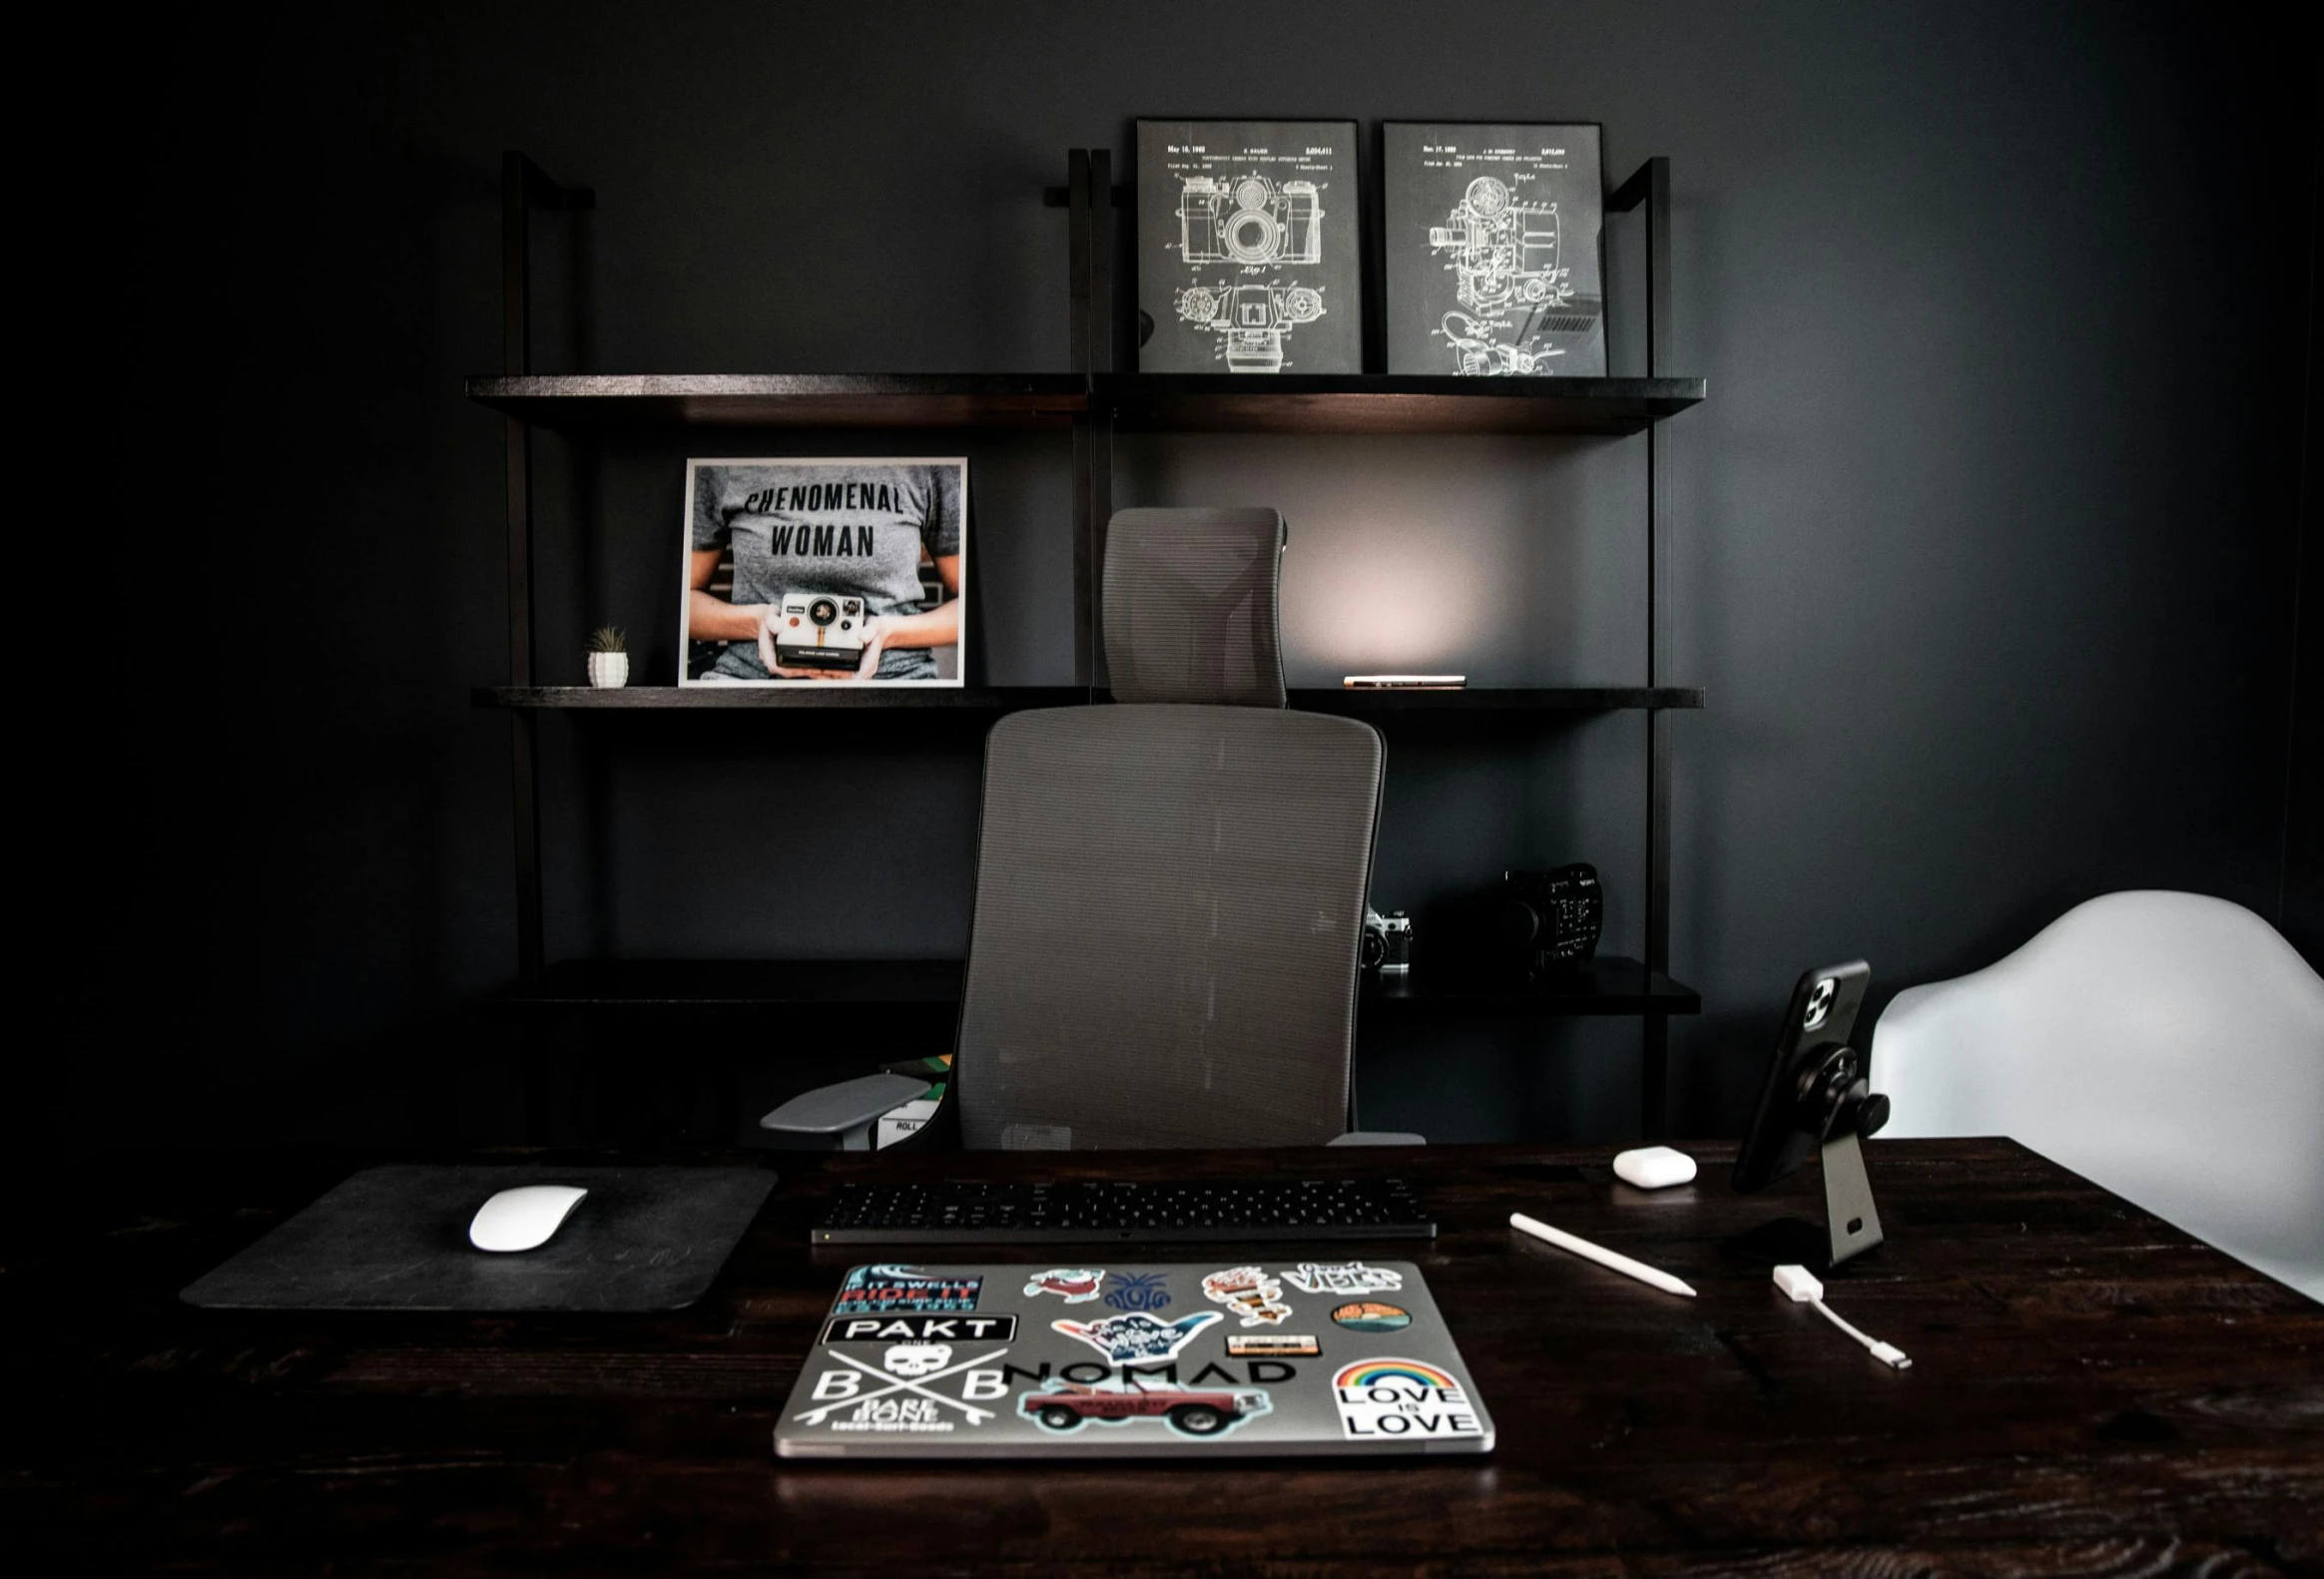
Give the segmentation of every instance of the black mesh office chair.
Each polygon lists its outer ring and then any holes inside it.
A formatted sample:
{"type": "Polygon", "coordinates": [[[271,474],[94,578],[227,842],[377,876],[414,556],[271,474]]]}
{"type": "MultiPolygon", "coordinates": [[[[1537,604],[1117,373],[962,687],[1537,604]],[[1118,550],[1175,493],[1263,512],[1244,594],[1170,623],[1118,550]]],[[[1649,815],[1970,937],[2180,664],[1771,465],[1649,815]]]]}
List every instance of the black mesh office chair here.
{"type": "MultiPolygon", "coordinates": [[[[1383,775],[1383,744],[1375,729],[1353,720],[1287,711],[1278,632],[1283,519],[1271,509],[1139,509],[1112,517],[1104,575],[1105,644],[1116,704],[1023,712],[1000,721],[987,742],[974,913],[953,1069],[937,1118],[904,1144],[1035,1149],[1418,1143],[1419,1136],[1349,1135],[1358,954],[1383,775]]],[[[926,1082],[880,1074],[805,1094],[761,1121],[794,1143],[869,1148],[877,1117],[925,1090],[926,1082]]]]}

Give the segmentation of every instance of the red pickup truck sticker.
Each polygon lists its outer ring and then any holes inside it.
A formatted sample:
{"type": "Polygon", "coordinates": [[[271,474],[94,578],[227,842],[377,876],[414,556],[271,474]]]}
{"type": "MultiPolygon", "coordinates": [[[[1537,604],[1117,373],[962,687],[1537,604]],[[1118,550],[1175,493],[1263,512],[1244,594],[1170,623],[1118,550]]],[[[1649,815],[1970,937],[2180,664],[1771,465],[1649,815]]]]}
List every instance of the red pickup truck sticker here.
{"type": "Polygon", "coordinates": [[[1119,1427],[1141,1420],[1160,1420],[1177,1435],[1195,1439],[1214,1438],[1273,1408],[1268,1392],[1255,1388],[1199,1388],[1127,1379],[1085,1385],[1056,1378],[1020,1398],[1020,1412],[1047,1430],[1061,1434],[1075,1432],[1090,1422],[1119,1427]]]}

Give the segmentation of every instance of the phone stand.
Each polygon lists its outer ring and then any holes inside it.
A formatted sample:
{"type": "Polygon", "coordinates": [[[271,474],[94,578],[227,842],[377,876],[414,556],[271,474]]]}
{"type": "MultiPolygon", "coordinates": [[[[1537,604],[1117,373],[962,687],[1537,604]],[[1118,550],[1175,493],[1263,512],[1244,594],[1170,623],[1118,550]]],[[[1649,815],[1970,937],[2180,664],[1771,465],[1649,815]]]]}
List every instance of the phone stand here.
{"type": "Polygon", "coordinates": [[[1823,1267],[1827,1270],[1883,1243],[1884,1235],[1864,1163],[1860,1131],[1852,1129],[1823,1143],[1821,1154],[1828,1245],[1823,1267]]]}
{"type": "Polygon", "coordinates": [[[1883,1129],[1891,1113],[1887,1096],[1869,1093],[1859,1054],[1843,1046],[1828,1054],[1822,1067],[1802,1083],[1797,1118],[1803,1139],[1819,1138],[1826,1222],[1821,1226],[1796,1218],[1771,1221],[1731,1241],[1730,1248],[1750,1259],[1774,1265],[1799,1264],[1824,1273],[1882,1244],[1884,1235],[1864,1161],[1862,1139],[1883,1129]]]}

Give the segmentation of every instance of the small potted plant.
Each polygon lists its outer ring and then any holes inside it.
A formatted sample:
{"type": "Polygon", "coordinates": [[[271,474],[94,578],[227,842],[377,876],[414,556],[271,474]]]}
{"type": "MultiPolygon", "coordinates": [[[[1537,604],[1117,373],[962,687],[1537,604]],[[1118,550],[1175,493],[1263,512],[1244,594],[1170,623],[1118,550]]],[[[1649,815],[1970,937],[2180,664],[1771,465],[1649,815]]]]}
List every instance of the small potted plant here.
{"type": "Polygon", "coordinates": [[[617,627],[604,627],[593,632],[587,640],[587,666],[591,687],[602,689],[616,689],[626,685],[629,672],[629,660],[624,629],[617,627]]]}

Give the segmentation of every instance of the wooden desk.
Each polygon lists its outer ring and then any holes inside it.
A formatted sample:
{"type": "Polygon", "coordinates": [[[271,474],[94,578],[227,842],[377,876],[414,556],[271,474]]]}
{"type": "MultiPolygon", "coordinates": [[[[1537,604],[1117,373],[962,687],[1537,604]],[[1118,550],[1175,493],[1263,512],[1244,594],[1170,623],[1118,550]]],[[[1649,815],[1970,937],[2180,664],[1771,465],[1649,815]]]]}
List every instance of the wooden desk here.
{"type": "MultiPolygon", "coordinates": [[[[793,1567],[831,1573],[1189,1574],[2016,1573],[2324,1572],[2324,1310],[2008,1142],[1895,1142],[1871,1149],[1889,1245],[1833,1282],[1836,1308],[1916,1360],[1891,1373],[1718,1246],[1774,1212],[1813,1206],[1813,1170],[1760,1199],[1732,1196],[1721,1160],[1693,1187],[1648,1197],[1612,1183],[1604,1150],[1446,1146],[1421,1154],[1224,1154],[1128,1160],[1123,1173],[1401,1172],[1422,1182],[1446,1233],[1433,1247],[1395,1247],[1424,1265],[1501,1432],[1492,1457],[1384,1464],[1254,1460],[1215,1468],[1062,1463],[937,1467],[776,1463],[771,1428],[848,1256],[808,1251],[804,1229],[832,1178],[871,1172],[1055,1173],[1065,1158],[846,1158],[794,1166],[711,1296],[691,1312],[655,1317],[245,1315],[184,1309],[174,1291],[376,1155],[187,1156],[104,1162],[105,1198],[76,1215],[57,1192],[9,1203],[4,1493],[12,1549],[67,1542],[77,1566],[463,1573],[793,1567]],[[1520,1208],[1681,1274],[1702,1292],[1693,1303],[1656,1294],[1509,1233],[1505,1214],[1520,1208]]],[[[977,1259],[1055,1262],[1056,1253],[1024,1250],[977,1259]]]]}

